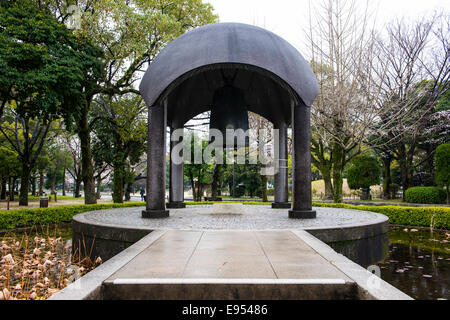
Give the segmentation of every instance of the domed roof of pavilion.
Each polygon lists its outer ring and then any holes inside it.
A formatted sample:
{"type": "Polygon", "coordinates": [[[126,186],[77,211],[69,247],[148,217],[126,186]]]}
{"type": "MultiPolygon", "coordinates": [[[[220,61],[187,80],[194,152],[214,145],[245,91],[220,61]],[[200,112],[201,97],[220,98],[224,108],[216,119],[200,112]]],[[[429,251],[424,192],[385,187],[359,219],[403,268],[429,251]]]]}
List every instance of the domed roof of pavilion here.
{"type": "Polygon", "coordinates": [[[182,115],[184,120],[199,113],[207,110],[215,90],[231,79],[234,85],[249,93],[246,98],[249,105],[249,111],[255,111],[270,120],[277,118],[276,109],[282,105],[285,112],[284,118],[290,118],[289,110],[293,92],[308,106],[311,106],[319,91],[318,83],[308,63],[296,48],[274,33],[259,27],[237,23],[219,23],[200,27],[186,33],[170,43],[163,49],[150,65],[140,85],[140,92],[150,107],[163,97],[169,98],[169,114],[187,107],[195,109],[182,115]],[[286,97],[286,91],[290,92],[291,98],[286,97]],[[193,97],[187,98],[187,94],[193,97]]]}

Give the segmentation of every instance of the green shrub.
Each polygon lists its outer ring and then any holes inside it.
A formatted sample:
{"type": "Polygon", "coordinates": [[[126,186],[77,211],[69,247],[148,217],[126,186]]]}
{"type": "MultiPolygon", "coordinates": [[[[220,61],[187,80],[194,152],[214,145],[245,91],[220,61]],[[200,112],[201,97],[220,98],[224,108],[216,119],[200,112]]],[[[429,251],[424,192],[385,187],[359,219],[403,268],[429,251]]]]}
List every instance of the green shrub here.
{"type": "Polygon", "coordinates": [[[438,185],[443,185],[446,189],[446,201],[448,205],[450,201],[450,191],[449,193],[450,185],[450,144],[444,144],[439,146],[436,150],[435,157],[435,180],[438,185]]]}
{"type": "Polygon", "coordinates": [[[444,190],[434,187],[414,187],[407,190],[405,194],[405,201],[409,203],[437,204],[443,204],[446,198],[446,194],[444,190]]]}
{"type": "Polygon", "coordinates": [[[8,230],[23,227],[29,227],[35,225],[45,225],[64,222],[70,222],[74,215],[86,212],[98,210],[118,208],[129,207],[135,207],[144,206],[145,204],[141,202],[127,202],[129,203],[117,204],[107,204],[85,205],[80,205],[62,206],[46,208],[30,209],[23,209],[6,211],[4,210],[0,211],[0,230],[8,230]]]}
{"type": "Polygon", "coordinates": [[[378,185],[380,182],[380,177],[381,171],[380,166],[378,160],[374,157],[367,155],[361,155],[354,158],[351,163],[351,166],[348,170],[347,174],[348,184],[351,189],[356,190],[362,188],[369,188],[374,185],[378,185]]]}
{"type": "Polygon", "coordinates": [[[450,230],[450,207],[412,207],[390,206],[356,206],[345,204],[323,203],[313,203],[313,206],[318,207],[343,208],[348,209],[376,212],[387,216],[391,224],[400,225],[422,227],[430,227],[438,229],[443,229],[450,230]]]}

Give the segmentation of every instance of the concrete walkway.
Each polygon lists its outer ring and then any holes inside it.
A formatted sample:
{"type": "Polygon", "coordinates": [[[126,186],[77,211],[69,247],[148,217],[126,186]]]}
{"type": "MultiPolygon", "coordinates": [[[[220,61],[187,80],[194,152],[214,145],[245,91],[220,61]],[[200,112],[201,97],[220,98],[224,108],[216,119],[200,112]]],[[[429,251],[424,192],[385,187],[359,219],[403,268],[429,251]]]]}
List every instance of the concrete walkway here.
{"type": "Polygon", "coordinates": [[[328,246],[304,230],[230,231],[159,230],[151,233],[147,236],[52,297],[51,300],[94,299],[117,300],[272,300],[331,299],[335,300],[350,299],[411,299],[409,297],[363,268],[337,253],[328,246]]]}
{"type": "Polygon", "coordinates": [[[278,299],[315,298],[325,297],[335,299],[353,298],[357,292],[355,283],[348,277],[325,259],[292,232],[288,231],[169,231],[105,281],[107,298],[112,299],[230,299],[234,298],[247,299],[278,299]]]}
{"type": "Polygon", "coordinates": [[[107,280],[113,281],[117,279],[150,279],[154,278],[167,279],[179,278],[186,279],[205,278],[216,279],[329,279],[347,281],[351,280],[290,231],[262,231],[258,232],[228,231],[219,232],[209,231],[173,231],[166,233],[160,238],[107,280]]]}

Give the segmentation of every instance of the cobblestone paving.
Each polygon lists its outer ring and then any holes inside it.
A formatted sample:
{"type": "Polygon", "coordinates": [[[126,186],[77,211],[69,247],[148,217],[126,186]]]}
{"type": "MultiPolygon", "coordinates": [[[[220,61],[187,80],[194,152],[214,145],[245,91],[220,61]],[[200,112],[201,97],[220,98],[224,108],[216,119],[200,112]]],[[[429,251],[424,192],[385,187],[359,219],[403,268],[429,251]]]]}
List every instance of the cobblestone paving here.
{"type": "Polygon", "coordinates": [[[244,206],[249,214],[241,215],[214,216],[209,214],[213,206],[189,206],[185,209],[174,209],[170,210],[170,217],[165,219],[143,219],[140,214],[144,208],[124,208],[98,211],[86,213],[81,215],[84,222],[91,222],[101,224],[124,226],[141,227],[150,229],[219,230],[259,230],[282,229],[305,229],[320,228],[345,227],[362,224],[369,224],[379,222],[386,217],[376,213],[346,209],[324,208],[314,208],[317,212],[317,218],[313,220],[297,220],[288,218],[288,210],[285,209],[275,210],[268,206],[244,206]]]}

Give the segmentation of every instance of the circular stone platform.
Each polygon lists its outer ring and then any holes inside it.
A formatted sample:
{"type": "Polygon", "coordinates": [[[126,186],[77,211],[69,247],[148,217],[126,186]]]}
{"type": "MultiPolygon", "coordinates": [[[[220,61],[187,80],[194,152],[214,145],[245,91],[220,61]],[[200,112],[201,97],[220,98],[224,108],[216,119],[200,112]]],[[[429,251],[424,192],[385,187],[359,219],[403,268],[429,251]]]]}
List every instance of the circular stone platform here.
{"type": "Polygon", "coordinates": [[[170,209],[170,217],[165,219],[142,219],[141,214],[143,208],[125,208],[95,211],[82,214],[75,216],[74,220],[81,223],[106,225],[124,228],[142,228],[150,230],[170,229],[195,230],[239,230],[304,229],[308,230],[315,229],[323,229],[346,228],[360,226],[366,226],[387,221],[387,217],[377,213],[345,209],[325,208],[314,208],[317,213],[317,219],[305,220],[289,219],[285,209],[272,209],[268,206],[249,205],[244,207],[253,215],[211,215],[213,206],[189,206],[185,209],[170,209]]]}
{"type": "Polygon", "coordinates": [[[251,211],[252,215],[209,215],[212,210],[211,204],[203,206],[189,206],[185,209],[170,209],[170,217],[163,219],[143,219],[140,214],[144,208],[123,208],[97,211],[80,214],[74,217],[72,221],[74,250],[82,243],[81,248],[90,253],[90,257],[101,256],[104,261],[108,259],[155,230],[233,230],[306,230],[319,239],[327,243],[347,243],[351,241],[357,241],[377,238],[386,234],[388,230],[388,218],[378,213],[346,209],[326,208],[319,207],[314,209],[317,213],[317,219],[305,220],[288,219],[288,209],[273,209],[269,206],[261,205],[246,205],[245,210],[251,211]]]}

